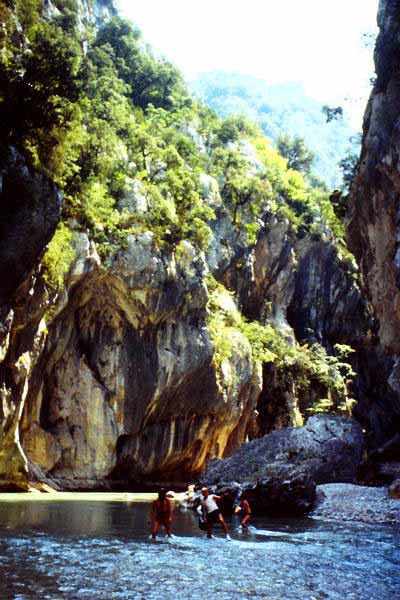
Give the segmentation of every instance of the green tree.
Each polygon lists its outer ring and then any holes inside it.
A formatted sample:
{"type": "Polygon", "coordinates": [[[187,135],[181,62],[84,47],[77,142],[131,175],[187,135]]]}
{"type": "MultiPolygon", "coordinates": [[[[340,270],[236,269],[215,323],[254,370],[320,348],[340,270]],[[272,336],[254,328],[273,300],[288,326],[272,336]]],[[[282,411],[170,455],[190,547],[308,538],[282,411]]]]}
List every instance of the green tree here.
{"type": "Polygon", "coordinates": [[[327,105],[322,106],[322,111],[326,118],[326,122],[330,122],[333,120],[338,120],[343,118],[343,108],[339,106],[337,107],[330,107],[327,105]]]}
{"type": "Polygon", "coordinates": [[[67,132],[76,116],[76,104],[80,91],[80,83],[78,75],[82,55],[82,51],[75,31],[76,19],[69,22],[70,29],[60,26],[61,18],[57,18],[52,21],[38,20],[33,26],[25,10],[24,17],[27,27],[26,34],[29,41],[29,51],[25,47],[14,44],[12,54],[5,60],[0,60],[0,139],[4,145],[13,144],[28,153],[37,165],[46,169],[62,168],[61,164],[51,165],[55,149],[64,142],[67,132]]]}
{"type": "Polygon", "coordinates": [[[339,163],[339,168],[341,169],[343,176],[343,180],[344,184],[347,189],[349,188],[352,182],[355,173],[359,158],[359,155],[355,153],[350,151],[339,163]]]}
{"type": "Polygon", "coordinates": [[[282,134],[277,141],[276,146],[281,155],[288,160],[287,164],[288,168],[296,170],[304,174],[309,174],[316,155],[310,150],[306,146],[303,138],[296,136],[292,138],[287,134],[282,134]]]}
{"type": "Polygon", "coordinates": [[[218,148],[214,151],[212,172],[220,179],[221,195],[232,216],[232,223],[237,224],[240,209],[244,209],[247,214],[254,217],[258,212],[262,203],[266,201],[270,194],[271,188],[265,172],[256,174],[252,172],[248,160],[241,154],[239,150],[231,148],[218,148]]]}
{"type": "Polygon", "coordinates": [[[96,39],[95,45],[100,47],[106,45],[112,48],[114,55],[114,60],[119,76],[129,87],[129,95],[134,105],[144,109],[150,104],[168,109],[177,108],[191,102],[180,72],[170,63],[164,60],[157,61],[153,56],[148,48],[144,48],[140,31],[136,29],[127,21],[119,17],[115,17],[103,26],[96,39]]]}

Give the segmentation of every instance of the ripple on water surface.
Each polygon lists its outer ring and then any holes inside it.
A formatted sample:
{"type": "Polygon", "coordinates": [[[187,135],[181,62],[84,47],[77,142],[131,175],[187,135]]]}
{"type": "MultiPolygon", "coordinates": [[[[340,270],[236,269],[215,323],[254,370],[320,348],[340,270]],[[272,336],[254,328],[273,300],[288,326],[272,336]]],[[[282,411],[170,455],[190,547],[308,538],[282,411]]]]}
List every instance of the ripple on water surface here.
{"type": "Polygon", "coordinates": [[[197,518],[190,512],[175,511],[174,528],[177,536],[173,539],[148,540],[149,532],[145,525],[149,504],[118,502],[41,502],[0,503],[0,598],[20,600],[40,599],[63,600],[89,599],[94,600],[129,599],[160,600],[213,597],[219,600],[254,598],[266,600],[393,600],[400,597],[400,557],[399,528],[388,526],[343,525],[310,520],[292,521],[253,520],[255,526],[249,534],[242,535],[236,520],[230,523],[233,541],[227,542],[218,531],[214,540],[207,540],[197,528],[197,518]]]}

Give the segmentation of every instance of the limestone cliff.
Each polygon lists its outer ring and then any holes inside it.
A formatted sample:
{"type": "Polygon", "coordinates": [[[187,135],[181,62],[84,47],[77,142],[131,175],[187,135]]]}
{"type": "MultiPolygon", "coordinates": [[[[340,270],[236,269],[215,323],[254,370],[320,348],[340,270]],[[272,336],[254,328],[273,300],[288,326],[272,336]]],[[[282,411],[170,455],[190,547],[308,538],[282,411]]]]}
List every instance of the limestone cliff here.
{"type": "MultiPolygon", "coordinates": [[[[295,373],[279,371],[265,365],[262,373],[255,362],[247,339],[237,331],[234,354],[218,368],[213,359],[215,349],[206,322],[209,292],[206,283],[209,270],[237,294],[238,304],[251,316],[274,321],[293,342],[307,333],[325,344],[354,341],[362,335],[361,326],[343,332],[343,311],[351,311],[363,324],[364,306],[355,282],[327,240],[321,246],[311,240],[297,239],[286,222],[266,212],[256,245],[249,245],[245,236],[238,238],[227,213],[220,209],[207,259],[187,242],[182,242],[173,253],[158,248],[151,232],[129,237],[127,248],[118,251],[103,265],[94,245],[84,233],[74,233],[75,258],[65,281],[65,288],[48,318],[48,336],[35,355],[31,346],[29,377],[20,405],[26,399],[18,432],[24,449],[17,454],[30,462],[30,477],[46,479],[63,488],[98,488],[116,481],[188,480],[202,472],[210,459],[226,456],[250,437],[279,427],[299,424],[306,408],[326,392],[316,380],[299,394],[295,373]],[[328,258],[336,265],[334,282],[323,303],[319,301],[318,289],[326,288],[327,266],[313,267],[311,277],[306,267],[313,251],[316,265],[328,258]],[[306,329],[291,328],[287,320],[299,313],[303,296],[311,315],[310,320],[298,319],[306,329]],[[331,332],[321,330],[329,302],[339,315],[330,321],[331,332]],[[303,291],[295,293],[299,274],[303,291]]],[[[220,204],[219,194],[210,190],[207,202],[220,204]]],[[[137,211],[137,202],[132,202],[129,210],[137,211]]],[[[35,303],[41,298],[33,294],[35,303]]]]}
{"type": "Polygon", "coordinates": [[[375,50],[376,80],[367,108],[364,120],[364,131],[361,156],[352,191],[349,221],[349,241],[359,262],[364,276],[366,288],[379,320],[379,335],[382,345],[393,353],[399,353],[400,349],[399,329],[400,311],[399,279],[400,275],[399,230],[399,217],[398,213],[399,189],[398,169],[399,165],[399,102],[400,98],[399,85],[400,47],[399,43],[400,25],[399,17],[400,3],[395,0],[381,0],[379,8],[378,20],[380,31],[375,50]]]}
{"type": "Polygon", "coordinates": [[[367,294],[377,318],[377,334],[383,350],[381,361],[384,365],[381,394],[385,395],[386,403],[380,400],[380,416],[387,419],[387,429],[393,434],[398,431],[400,411],[399,363],[397,358],[400,351],[400,219],[399,215],[400,183],[399,177],[400,133],[399,105],[400,101],[400,2],[396,0],[381,0],[379,4],[378,23],[380,30],[375,51],[376,81],[365,113],[363,129],[362,152],[350,195],[350,206],[348,220],[348,237],[350,246],[360,265],[367,294]],[[385,375],[390,389],[385,389],[385,375]]]}
{"type": "Polygon", "coordinates": [[[81,239],[80,248],[88,254],[79,258],[88,268],[72,271],[67,286],[68,299],[52,324],[45,348],[34,372],[21,428],[24,449],[31,460],[63,485],[95,486],[110,476],[121,479],[185,480],[199,473],[211,456],[223,456],[228,442],[236,447],[243,442],[254,413],[260,386],[260,378],[251,361],[251,350],[243,338],[231,363],[232,379],[228,374],[219,381],[212,362],[213,348],[205,323],[207,295],[204,279],[207,264],[195,252],[190,244],[183,242],[174,255],[159,251],[150,232],[129,240],[127,249],[113,258],[111,266],[106,270],[89,254],[90,244],[81,239]]]}
{"type": "Polygon", "coordinates": [[[60,59],[70,77],[70,86],[56,88],[66,95],[56,106],[51,128],[61,127],[54,156],[40,126],[21,138],[11,129],[19,149],[8,148],[1,163],[0,320],[1,379],[0,440],[0,485],[4,488],[23,488],[35,478],[63,488],[102,488],[113,485],[161,481],[185,482],[203,472],[210,459],[227,457],[247,440],[281,427],[301,425],[310,408],[321,401],[324,410],[351,412],[351,393],[358,401],[357,413],[372,435],[384,440],[392,409],[382,418],[388,399],[377,402],[376,356],[372,316],[360,289],[356,267],[343,242],[333,233],[332,208],[277,153],[242,123],[218,122],[186,97],[179,77],[171,68],[146,55],[136,33],[119,20],[94,42],[92,57],[80,37],[86,21],[108,19],[113,13],[112,1],[78,2],[75,26],[70,14],[59,14],[61,3],[48,3],[44,20],[54,18],[60,46],[67,26],[68,43],[60,59]],[[56,249],[52,274],[43,255],[60,219],[68,234],[56,249]],[[354,348],[352,363],[359,372],[352,390],[347,378],[348,364],[341,362],[337,344],[354,348]],[[76,73],[80,66],[86,97],[76,100],[76,73]],[[55,166],[54,177],[64,189],[64,206],[59,188],[45,174],[55,166]],[[73,125],[57,121],[64,106],[73,125]],[[129,43],[119,57],[121,30],[129,43]],[[134,70],[142,58],[143,69],[134,70]],[[59,165],[62,155],[68,168],[59,165]]]}
{"type": "Polygon", "coordinates": [[[48,300],[46,289],[37,267],[46,246],[53,234],[61,215],[61,196],[55,185],[46,177],[28,168],[22,156],[12,149],[0,168],[0,266],[1,280],[0,303],[1,324],[0,333],[0,395],[1,399],[0,418],[0,478],[6,485],[25,484],[28,474],[27,461],[20,445],[19,422],[28,389],[28,382],[34,364],[41,351],[45,337],[44,325],[42,319],[48,300]]]}

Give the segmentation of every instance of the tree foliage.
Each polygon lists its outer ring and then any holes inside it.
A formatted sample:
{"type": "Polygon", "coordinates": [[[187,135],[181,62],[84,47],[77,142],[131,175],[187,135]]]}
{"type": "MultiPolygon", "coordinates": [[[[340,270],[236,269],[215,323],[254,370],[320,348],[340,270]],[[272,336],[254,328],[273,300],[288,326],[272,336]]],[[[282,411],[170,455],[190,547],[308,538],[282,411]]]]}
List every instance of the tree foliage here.
{"type": "Polygon", "coordinates": [[[26,151],[34,163],[49,167],[50,174],[56,167],[52,165],[53,149],[64,142],[66,135],[75,116],[80,84],[78,75],[82,54],[76,31],[76,19],[73,13],[55,19],[51,22],[39,17],[39,3],[32,0],[26,3],[17,3],[16,9],[7,39],[3,39],[0,66],[0,138],[3,145],[14,145],[26,151]],[[15,34],[16,22],[22,30],[19,43],[9,43],[15,34]]]}
{"type": "Polygon", "coordinates": [[[307,95],[301,84],[292,82],[273,85],[253,77],[233,72],[212,71],[201,75],[192,85],[195,93],[221,116],[226,117],[237,114],[245,114],[250,119],[258,124],[262,132],[276,143],[282,132],[288,132],[292,137],[298,136],[304,139],[306,145],[316,155],[312,167],[312,176],[321,179],[330,190],[341,185],[341,175],[338,163],[343,157],[347,148],[349,138],[354,132],[345,114],[341,119],[328,122],[322,110],[322,104],[307,95]]]}
{"type": "MultiPolygon", "coordinates": [[[[44,172],[58,184],[64,195],[63,219],[44,257],[42,267],[48,285],[56,290],[61,287],[74,255],[71,244],[75,230],[88,233],[104,262],[126,244],[130,235],[150,230],[156,243],[178,253],[181,240],[188,240],[200,251],[207,251],[211,236],[211,226],[216,218],[215,205],[202,191],[202,175],[215,177],[218,210],[231,219],[231,225],[252,244],[256,243],[259,229],[271,215],[286,221],[289,235],[301,237],[307,233],[317,239],[336,238],[339,247],[345,249],[343,227],[326,190],[309,176],[313,156],[300,137],[282,136],[276,148],[248,118],[240,114],[223,118],[189,96],[181,75],[169,62],[156,59],[143,42],[140,32],[128,22],[118,17],[111,19],[97,32],[78,21],[76,0],[55,1],[57,11],[44,16],[40,0],[0,0],[0,130],[2,149],[13,144],[35,168],[44,172]]],[[[269,325],[246,321],[236,308],[226,310],[219,300],[229,292],[214,283],[210,287],[208,326],[215,344],[214,360],[220,365],[234,351],[233,342],[249,344],[255,362],[272,362],[284,373],[286,368],[296,372],[299,385],[306,384],[313,378],[325,384],[328,396],[337,405],[337,399],[346,397],[346,364],[337,356],[329,357],[319,345],[312,348],[288,345],[283,334],[269,325]]]]}
{"type": "Polygon", "coordinates": [[[236,307],[233,295],[223,286],[209,277],[209,306],[208,326],[214,345],[214,360],[218,373],[236,350],[241,338],[246,339],[250,346],[253,360],[259,363],[273,363],[283,380],[290,375],[295,384],[297,393],[308,388],[312,382],[319,384],[326,396],[307,409],[310,413],[323,412],[339,412],[350,414],[355,401],[349,397],[349,384],[355,374],[351,366],[346,359],[353,349],[345,345],[336,344],[334,354],[329,355],[321,345],[315,343],[311,346],[289,343],[282,332],[270,325],[264,325],[256,321],[247,321],[236,307]]]}
{"type": "Polygon", "coordinates": [[[134,105],[144,109],[150,104],[156,107],[171,109],[182,107],[186,103],[190,103],[189,95],[186,89],[180,72],[170,63],[164,60],[156,61],[149,49],[144,47],[140,31],[132,27],[129,22],[119,17],[116,17],[104,25],[96,39],[95,47],[108,47],[112,49],[113,61],[116,66],[118,75],[128,86],[130,99],[134,105]]]}
{"type": "Polygon", "coordinates": [[[276,145],[279,152],[288,162],[287,164],[288,168],[296,170],[304,174],[310,174],[312,165],[316,155],[310,150],[306,146],[304,139],[299,136],[295,136],[292,138],[287,134],[283,134],[278,139],[276,145]]]}
{"type": "Polygon", "coordinates": [[[335,120],[342,119],[344,114],[343,109],[341,106],[335,107],[331,107],[325,104],[322,108],[323,115],[324,113],[326,120],[327,124],[328,123],[335,120]]]}

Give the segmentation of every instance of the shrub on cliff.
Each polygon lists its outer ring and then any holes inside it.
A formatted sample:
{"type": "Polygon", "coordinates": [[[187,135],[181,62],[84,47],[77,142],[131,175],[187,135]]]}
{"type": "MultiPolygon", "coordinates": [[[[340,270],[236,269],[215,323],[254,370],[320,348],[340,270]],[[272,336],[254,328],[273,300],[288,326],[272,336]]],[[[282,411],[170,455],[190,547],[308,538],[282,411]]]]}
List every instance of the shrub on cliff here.
{"type": "Polygon", "coordinates": [[[335,355],[329,355],[320,344],[300,345],[287,338],[285,331],[268,324],[264,325],[257,321],[247,321],[236,307],[233,294],[210,277],[208,283],[209,290],[208,315],[207,323],[214,345],[214,363],[218,372],[222,369],[224,362],[228,362],[235,351],[236,334],[243,336],[248,340],[251,348],[253,361],[260,363],[273,363],[283,378],[288,377],[292,379],[297,393],[307,389],[313,381],[318,383],[321,390],[325,394],[306,410],[312,414],[320,412],[336,412],[350,415],[354,402],[349,396],[349,384],[355,374],[345,359],[353,349],[344,345],[335,345],[335,355]]]}

